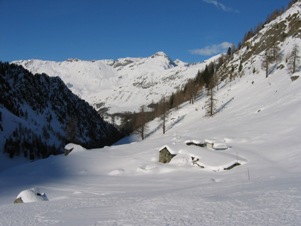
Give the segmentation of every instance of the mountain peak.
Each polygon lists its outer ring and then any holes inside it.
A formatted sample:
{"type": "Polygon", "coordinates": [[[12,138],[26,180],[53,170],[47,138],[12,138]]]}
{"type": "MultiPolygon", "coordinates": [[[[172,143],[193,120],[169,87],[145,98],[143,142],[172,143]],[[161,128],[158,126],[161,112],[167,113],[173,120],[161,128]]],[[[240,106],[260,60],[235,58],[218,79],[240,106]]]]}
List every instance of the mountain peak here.
{"type": "Polygon", "coordinates": [[[156,53],[151,56],[152,58],[156,57],[160,57],[169,58],[165,52],[161,51],[160,51],[156,53]]]}
{"type": "Polygon", "coordinates": [[[121,58],[117,60],[98,60],[92,63],[92,61],[77,60],[71,59],[67,62],[30,61],[20,61],[15,63],[21,65],[33,73],[45,73],[51,76],[60,76],[65,83],[75,94],[84,99],[92,105],[98,110],[101,108],[107,108],[110,113],[129,111],[137,111],[141,105],[147,105],[160,100],[164,96],[169,96],[190,79],[195,77],[198,71],[205,68],[205,63],[198,63],[190,65],[179,60],[172,61],[165,52],[160,51],[144,58],[121,58]]]}
{"type": "Polygon", "coordinates": [[[167,69],[174,67],[178,66],[177,65],[174,61],[172,61],[166,53],[162,51],[160,51],[156,53],[151,56],[150,58],[156,59],[160,59],[161,62],[163,58],[163,62],[165,62],[165,64],[164,68],[167,69]]]}

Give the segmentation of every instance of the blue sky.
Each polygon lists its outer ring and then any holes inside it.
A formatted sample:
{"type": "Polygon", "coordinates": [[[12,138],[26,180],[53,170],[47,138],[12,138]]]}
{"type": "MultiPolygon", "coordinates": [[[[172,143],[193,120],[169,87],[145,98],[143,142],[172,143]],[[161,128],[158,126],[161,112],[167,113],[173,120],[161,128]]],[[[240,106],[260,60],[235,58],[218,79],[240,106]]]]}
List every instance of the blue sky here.
{"type": "Polygon", "coordinates": [[[1,23],[0,44],[0,61],[9,61],[27,59],[37,59],[61,61],[71,58],[76,58],[84,60],[103,59],[115,59],[125,57],[146,57],[162,50],[174,60],[178,58],[186,62],[197,62],[202,61],[223,50],[231,43],[238,44],[242,39],[244,34],[261,21],[265,21],[266,17],[276,9],[286,8],[290,0],[0,0],[0,19],[1,23]]]}

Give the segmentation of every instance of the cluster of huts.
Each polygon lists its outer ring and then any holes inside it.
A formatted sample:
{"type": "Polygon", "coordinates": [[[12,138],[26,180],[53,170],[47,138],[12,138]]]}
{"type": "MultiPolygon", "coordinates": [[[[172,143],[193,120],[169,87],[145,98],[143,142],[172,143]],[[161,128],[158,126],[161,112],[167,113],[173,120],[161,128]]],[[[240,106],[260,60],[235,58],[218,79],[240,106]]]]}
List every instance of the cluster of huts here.
{"type": "MultiPolygon", "coordinates": [[[[196,146],[210,150],[215,151],[221,151],[226,150],[228,149],[228,145],[224,142],[219,142],[215,140],[207,139],[205,139],[204,142],[192,141],[187,141],[184,143],[188,146],[196,146]]],[[[181,150],[174,150],[169,147],[170,146],[164,145],[159,151],[159,162],[164,163],[169,163],[173,157],[174,157],[178,154],[177,152],[181,150]]]]}

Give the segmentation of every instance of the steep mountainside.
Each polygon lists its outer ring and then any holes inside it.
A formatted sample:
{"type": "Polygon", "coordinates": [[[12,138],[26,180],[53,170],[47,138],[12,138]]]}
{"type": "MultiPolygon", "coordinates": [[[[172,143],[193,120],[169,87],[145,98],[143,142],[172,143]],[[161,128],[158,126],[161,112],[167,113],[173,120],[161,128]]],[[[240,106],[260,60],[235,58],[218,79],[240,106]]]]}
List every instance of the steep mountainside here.
{"type": "Polygon", "coordinates": [[[128,111],[137,111],[141,105],[147,105],[160,100],[163,95],[169,96],[180,87],[187,82],[188,78],[194,78],[199,70],[205,69],[206,62],[195,64],[187,64],[179,60],[173,61],[163,52],[159,52],[147,58],[126,58],[115,60],[82,61],[75,59],[71,59],[63,62],[59,62],[35,60],[28,60],[13,62],[23,66],[33,73],[45,73],[51,76],[59,76],[73,92],[94,106],[97,110],[101,108],[109,108],[110,113],[128,111]]]}
{"type": "Polygon", "coordinates": [[[59,77],[50,77],[44,74],[38,74],[34,75],[21,66],[5,63],[0,63],[0,89],[1,93],[0,100],[0,149],[7,153],[12,157],[16,155],[23,155],[32,159],[39,157],[46,157],[50,154],[56,154],[62,152],[64,145],[68,142],[72,142],[79,143],[90,148],[108,145],[115,141],[118,136],[117,130],[109,124],[103,121],[95,110],[86,102],[79,98],[70,91],[59,77]]]}
{"type": "Polygon", "coordinates": [[[301,46],[300,40],[301,36],[301,2],[299,1],[292,5],[289,9],[275,19],[263,26],[258,33],[244,43],[243,43],[241,47],[228,62],[221,67],[219,71],[219,76],[223,79],[228,77],[231,81],[235,77],[244,75],[245,74],[258,74],[260,70],[264,70],[267,77],[278,69],[282,70],[286,67],[288,68],[287,73],[292,74],[297,71],[297,67],[293,71],[292,65],[294,60],[299,60],[298,53],[301,46]]]}

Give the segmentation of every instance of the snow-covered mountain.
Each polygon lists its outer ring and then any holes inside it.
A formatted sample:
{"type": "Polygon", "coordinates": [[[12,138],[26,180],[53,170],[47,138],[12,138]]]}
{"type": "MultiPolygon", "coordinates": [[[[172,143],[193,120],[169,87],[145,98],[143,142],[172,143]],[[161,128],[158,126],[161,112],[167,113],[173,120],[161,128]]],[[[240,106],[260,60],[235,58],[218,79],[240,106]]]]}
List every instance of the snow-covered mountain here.
{"type": "MultiPolygon", "coordinates": [[[[143,142],[135,135],[120,141],[120,145],[91,150],[87,150],[76,145],[68,145],[75,149],[67,156],[57,156],[28,164],[23,164],[0,171],[0,224],[5,225],[44,225],[54,224],[59,225],[231,225],[300,225],[301,181],[300,177],[301,147],[300,137],[301,131],[301,78],[292,81],[287,67],[280,70],[275,70],[266,78],[264,70],[260,69],[257,74],[245,72],[243,76],[223,85],[216,94],[217,104],[219,111],[213,118],[206,118],[204,107],[207,98],[199,98],[193,105],[186,103],[170,113],[167,122],[167,133],[163,135],[160,126],[161,120],[157,119],[149,124],[149,135],[143,142]],[[45,193],[49,201],[24,204],[12,204],[15,199],[33,187],[38,187],[41,193],[45,193]],[[186,141],[203,142],[206,138],[224,142],[230,147],[226,150],[216,151],[199,147],[186,146],[186,141]],[[166,145],[177,155],[169,164],[159,163],[159,150],[166,145]],[[234,161],[243,164],[230,170],[222,170],[234,161]],[[204,168],[194,165],[191,157],[197,158],[204,168]]],[[[23,200],[28,200],[26,195],[23,200]]],[[[295,76],[300,75],[298,71],[295,76]]]]}
{"type": "Polygon", "coordinates": [[[127,111],[133,112],[138,110],[140,106],[150,104],[153,102],[157,102],[164,96],[169,96],[179,88],[181,88],[190,78],[194,78],[199,70],[203,70],[206,64],[212,60],[210,59],[203,63],[189,64],[183,62],[179,60],[173,61],[163,52],[159,52],[147,58],[124,58],[116,60],[106,60],[84,61],[76,59],[71,59],[61,62],[34,60],[27,60],[12,62],[21,65],[33,73],[45,73],[51,76],[59,76],[72,91],[95,107],[98,110],[102,108],[108,108],[110,113],[122,112],[127,111]]]}
{"type": "MultiPolygon", "coordinates": [[[[297,47],[297,52],[300,52],[301,24],[301,18],[300,14],[301,8],[301,2],[297,1],[295,4],[279,16],[270,22],[262,26],[262,28],[252,37],[244,42],[238,51],[234,55],[231,60],[226,63],[220,68],[219,75],[222,78],[232,78],[246,74],[258,74],[262,69],[266,71],[266,77],[275,71],[282,70],[291,66],[290,64],[293,59],[292,54],[294,47],[297,47]]],[[[290,69],[286,72],[292,71],[290,69]]]]}
{"type": "Polygon", "coordinates": [[[266,64],[262,64],[267,48],[257,49],[257,44],[262,45],[264,39],[270,38],[266,33],[277,27],[277,20],[281,24],[291,24],[300,23],[301,2],[297,1],[289,10],[269,23],[257,34],[245,43],[218,71],[220,83],[215,95],[217,110],[213,118],[204,117],[207,98],[199,94],[194,104],[184,103],[177,109],[170,111],[166,123],[167,130],[163,136],[161,128],[162,119],[158,118],[149,123],[148,137],[143,141],[136,135],[129,136],[113,146],[100,149],[89,150],[70,143],[67,148],[75,148],[68,156],[58,156],[38,161],[0,170],[0,225],[172,225],[299,225],[301,221],[301,167],[301,144],[300,140],[301,128],[301,90],[300,51],[297,55],[297,71],[291,72],[291,53],[294,46],[301,46],[300,38],[295,38],[299,33],[297,28],[294,32],[287,27],[283,28],[287,34],[285,38],[277,43],[281,57],[269,63],[266,71],[266,64]],[[23,195],[31,191],[39,191],[40,196],[45,193],[49,201],[38,202],[27,204],[13,204],[14,200],[20,196],[27,200],[28,196],[23,195]],[[202,144],[206,138],[227,144],[228,149],[223,150],[187,145],[187,143],[202,144]],[[159,151],[165,146],[176,156],[167,164],[159,163],[159,151]],[[242,164],[229,170],[225,169],[234,162],[242,164]]]}
{"type": "Polygon", "coordinates": [[[111,125],[104,121],[95,110],[89,104],[72,93],[65,85],[59,77],[50,77],[44,74],[32,74],[21,66],[0,62],[0,89],[1,93],[0,100],[0,148],[12,158],[19,155],[32,159],[46,157],[52,154],[57,154],[62,153],[67,142],[76,142],[88,147],[98,147],[111,144],[119,138],[117,130],[111,125]]]}

